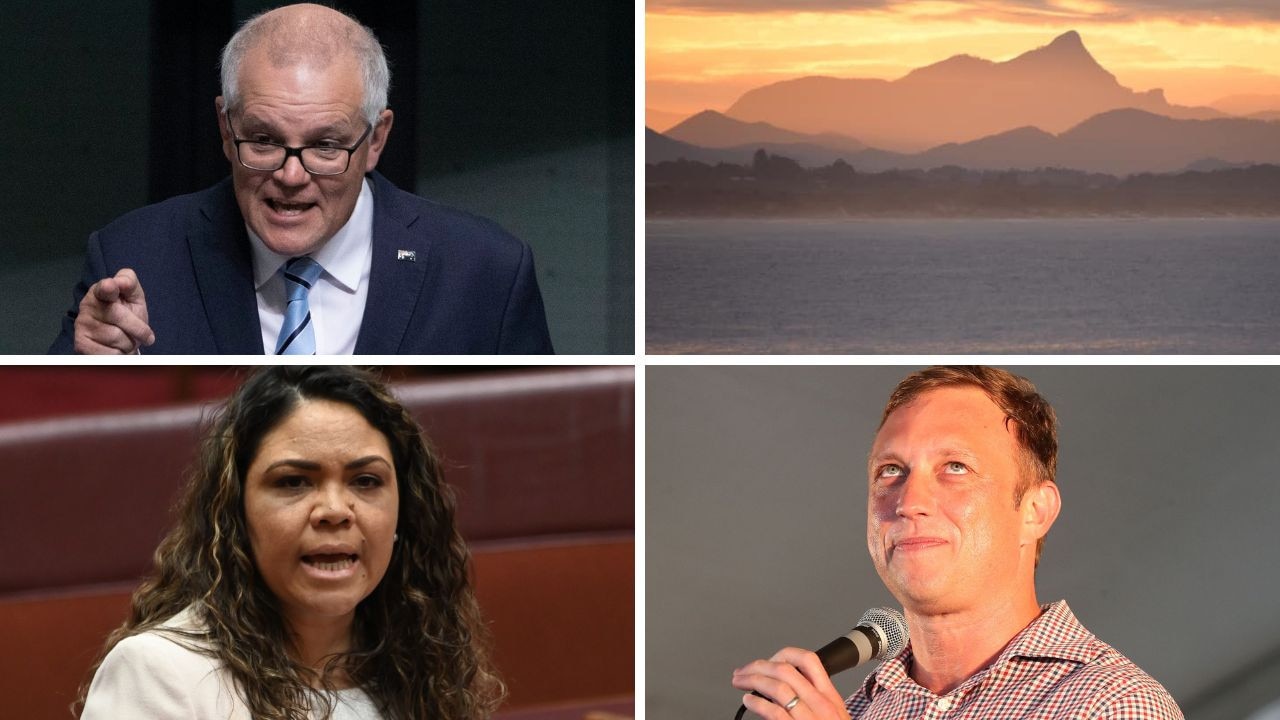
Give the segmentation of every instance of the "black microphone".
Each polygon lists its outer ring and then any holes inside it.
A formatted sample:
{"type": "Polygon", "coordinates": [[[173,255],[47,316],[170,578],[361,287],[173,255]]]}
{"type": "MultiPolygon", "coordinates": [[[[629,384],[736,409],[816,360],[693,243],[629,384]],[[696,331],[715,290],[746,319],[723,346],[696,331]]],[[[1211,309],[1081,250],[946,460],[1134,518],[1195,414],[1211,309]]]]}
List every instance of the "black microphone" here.
{"type": "Polygon", "coordinates": [[[829,675],[834,675],[857,666],[871,659],[891,657],[901,651],[906,646],[908,631],[903,616],[895,610],[888,608],[872,608],[865,613],[854,628],[849,633],[834,640],[816,651],[818,658],[829,675]]]}
{"type": "MultiPolygon", "coordinates": [[[[815,653],[828,675],[834,675],[862,664],[872,659],[881,659],[895,656],[906,646],[909,635],[903,615],[894,609],[881,607],[868,610],[850,632],[836,639],[819,649],[815,653]]],[[[747,709],[743,704],[735,716],[735,720],[740,720],[747,709]]],[[[763,697],[760,693],[753,691],[752,694],[763,697]]]]}

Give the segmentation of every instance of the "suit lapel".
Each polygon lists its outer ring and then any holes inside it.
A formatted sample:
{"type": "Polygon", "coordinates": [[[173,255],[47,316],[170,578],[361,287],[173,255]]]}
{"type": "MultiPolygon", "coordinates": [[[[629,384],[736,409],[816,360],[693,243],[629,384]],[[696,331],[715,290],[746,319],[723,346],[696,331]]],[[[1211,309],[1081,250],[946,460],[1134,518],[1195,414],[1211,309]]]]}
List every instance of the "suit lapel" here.
{"type": "Polygon", "coordinates": [[[395,354],[400,352],[426,277],[430,239],[410,232],[418,217],[417,213],[399,201],[399,190],[379,174],[373,173],[374,189],[373,254],[366,305],[355,350],[356,354],[395,354]]]}
{"type": "Polygon", "coordinates": [[[217,351],[222,354],[263,354],[263,349],[249,243],[229,177],[218,185],[201,208],[201,214],[189,230],[188,239],[198,290],[217,351]]]}

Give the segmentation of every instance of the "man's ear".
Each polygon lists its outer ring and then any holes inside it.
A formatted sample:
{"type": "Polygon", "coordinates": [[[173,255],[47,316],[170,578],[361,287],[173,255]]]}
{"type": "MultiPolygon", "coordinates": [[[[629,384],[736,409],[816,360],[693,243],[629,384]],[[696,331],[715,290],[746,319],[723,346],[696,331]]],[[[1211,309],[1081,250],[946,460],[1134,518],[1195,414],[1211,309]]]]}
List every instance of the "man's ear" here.
{"type": "Polygon", "coordinates": [[[369,151],[366,158],[365,173],[372,172],[375,168],[387,141],[394,119],[394,113],[389,109],[384,109],[379,115],[378,121],[371,133],[369,140],[369,151]]]}
{"type": "Polygon", "coordinates": [[[1056,483],[1052,481],[1043,481],[1028,490],[1024,495],[1022,505],[1024,534],[1022,540],[1024,544],[1034,544],[1046,535],[1057,517],[1061,508],[1061,499],[1056,483]]]}
{"type": "Polygon", "coordinates": [[[218,95],[215,99],[215,107],[224,154],[228,161],[234,162],[235,154],[233,140],[228,118],[225,109],[224,97],[218,95]]]}

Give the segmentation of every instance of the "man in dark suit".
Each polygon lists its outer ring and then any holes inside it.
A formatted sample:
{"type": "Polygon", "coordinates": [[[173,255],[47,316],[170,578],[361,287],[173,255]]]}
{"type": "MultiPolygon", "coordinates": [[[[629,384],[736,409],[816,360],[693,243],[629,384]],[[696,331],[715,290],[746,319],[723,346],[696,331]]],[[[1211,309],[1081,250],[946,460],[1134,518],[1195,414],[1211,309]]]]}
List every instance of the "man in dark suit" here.
{"type": "Polygon", "coordinates": [[[84,273],[51,352],[106,353],[413,353],[550,353],[552,349],[529,247],[490,222],[404,193],[374,171],[394,120],[385,103],[390,76],[382,50],[371,31],[336,10],[314,5],[294,5],[264,13],[246,22],[223,50],[222,95],[215,100],[224,150],[232,176],[212,188],[131,212],[91,236],[84,273]]]}

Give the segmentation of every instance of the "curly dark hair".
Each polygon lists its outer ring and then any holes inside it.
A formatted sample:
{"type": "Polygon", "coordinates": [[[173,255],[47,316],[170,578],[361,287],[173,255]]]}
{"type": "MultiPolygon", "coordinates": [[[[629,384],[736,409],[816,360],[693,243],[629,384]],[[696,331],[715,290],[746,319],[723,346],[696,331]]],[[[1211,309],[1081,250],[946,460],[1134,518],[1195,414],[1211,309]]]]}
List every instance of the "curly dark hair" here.
{"type": "MultiPolygon", "coordinates": [[[[155,554],[153,572],[133,594],[130,618],[110,635],[98,664],[121,639],[155,629],[190,605],[205,628],[195,633],[159,628],[192,649],[215,658],[228,670],[253,717],[274,720],[309,720],[312,706],[319,703],[326,717],[333,711],[330,695],[311,690],[316,681],[329,690],[328,670],[341,669],[373,699],[385,717],[401,720],[424,718],[467,720],[487,718],[500,704],[506,689],[490,664],[487,634],[468,578],[469,552],[455,528],[453,491],[443,480],[440,463],[413,417],[370,372],[343,366],[270,366],[257,372],[239,387],[211,422],[177,509],[178,523],[161,542],[155,554]],[[329,658],[323,678],[290,657],[288,633],[277,602],[252,560],[244,506],[244,478],[263,438],[307,399],[329,400],[351,406],[388,439],[397,476],[399,497],[398,539],[383,580],[355,611],[352,652],[329,658]]],[[[80,690],[77,714],[87,694],[88,682],[80,690]]]]}

